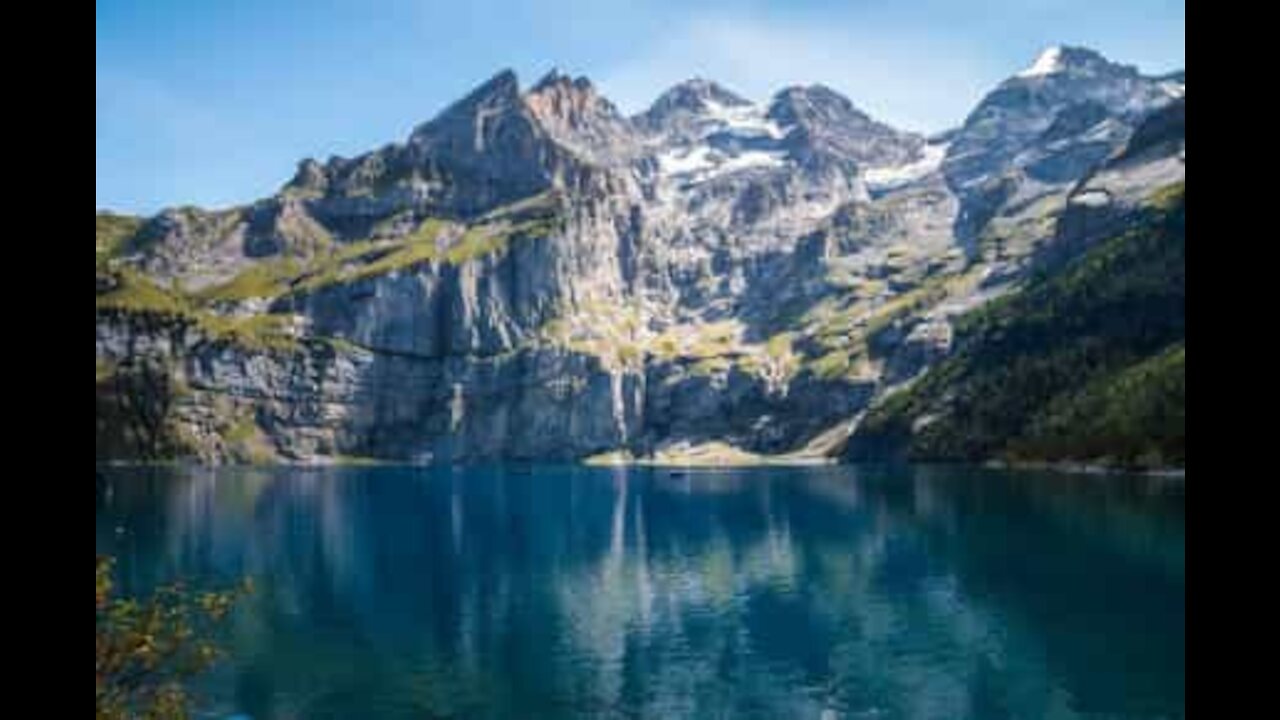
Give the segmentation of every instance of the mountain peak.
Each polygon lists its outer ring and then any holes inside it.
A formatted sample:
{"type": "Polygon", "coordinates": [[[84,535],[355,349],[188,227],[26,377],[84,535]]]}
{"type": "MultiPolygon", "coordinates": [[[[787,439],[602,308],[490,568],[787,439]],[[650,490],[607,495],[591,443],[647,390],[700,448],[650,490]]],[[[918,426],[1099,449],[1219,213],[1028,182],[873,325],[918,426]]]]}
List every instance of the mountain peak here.
{"type": "Polygon", "coordinates": [[[822,83],[803,86],[789,86],[775,93],[769,105],[768,117],[784,126],[796,124],[806,126],[817,124],[850,123],[861,125],[874,122],[866,113],[857,108],[850,99],[822,83]]]}
{"type": "Polygon", "coordinates": [[[708,117],[716,117],[731,109],[751,109],[752,103],[715,82],[699,77],[694,77],[673,86],[660,95],[648,109],[634,118],[639,127],[650,132],[671,130],[697,124],[708,117]]]}
{"type": "Polygon", "coordinates": [[[775,97],[784,96],[795,96],[836,98],[846,102],[851,102],[844,96],[837,91],[821,83],[812,83],[805,85],[792,85],[786,86],[775,93],[775,97]]]}
{"type": "Polygon", "coordinates": [[[650,110],[660,112],[681,109],[691,111],[702,111],[707,109],[709,105],[736,106],[751,105],[749,101],[713,81],[698,77],[694,77],[677,84],[666,91],[656,100],[650,110]]]}
{"type": "Polygon", "coordinates": [[[535,84],[534,89],[559,83],[570,79],[568,75],[560,71],[558,67],[554,66],[535,84]]]}
{"type": "Polygon", "coordinates": [[[676,88],[683,88],[700,96],[727,105],[736,106],[752,104],[749,101],[715,81],[696,76],[677,85],[676,88]]]}
{"type": "Polygon", "coordinates": [[[828,111],[866,116],[853,103],[850,99],[831,88],[821,84],[813,84],[803,86],[797,85],[785,87],[773,96],[771,107],[781,112],[783,108],[795,109],[801,107],[823,108],[828,111]]]}
{"type": "Polygon", "coordinates": [[[1050,46],[1042,51],[1031,65],[1017,74],[1020,77],[1030,77],[1053,74],[1063,69],[1061,46],[1050,46]]]}
{"type": "Polygon", "coordinates": [[[553,68],[524,95],[525,104],[544,124],[553,125],[564,122],[576,127],[596,116],[613,118],[618,115],[612,103],[598,93],[589,79],[584,76],[574,78],[553,68]]]}
{"type": "Polygon", "coordinates": [[[788,136],[788,141],[801,155],[851,161],[867,166],[898,165],[920,160],[924,140],[919,135],[899,131],[872,118],[854,105],[851,100],[827,85],[788,86],[774,95],[767,113],[768,119],[785,128],[796,128],[788,136]]]}
{"type": "Polygon", "coordinates": [[[631,156],[633,142],[631,129],[613,104],[599,93],[588,78],[581,76],[574,78],[554,68],[523,96],[524,105],[540,127],[559,143],[575,151],[581,156],[602,164],[615,164],[631,156]]]}
{"type": "Polygon", "coordinates": [[[584,76],[574,78],[568,74],[561,72],[558,67],[553,67],[529,90],[530,94],[538,93],[549,88],[561,86],[568,87],[581,91],[593,91],[594,87],[590,80],[584,76]]]}
{"type": "Polygon", "coordinates": [[[1089,72],[1103,68],[1116,66],[1099,53],[1088,48],[1075,46],[1054,45],[1045,48],[1040,52],[1031,65],[1014,75],[1018,78],[1036,78],[1077,71],[1089,72]]]}
{"type": "Polygon", "coordinates": [[[502,108],[511,108],[518,105],[520,98],[518,79],[514,71],[510,69],[504,69],[494,75],[474,89],[464,97],[451,105],[434,118],[415,129],[411,138],[419,141],[443,127],[455,126],[460,123],[469,125],[482,108],[490,112],[502,108]]]}
{"type": "Polygon", "coordinates": [[[519,85],[516,73],[509,67],[498,72],[480,85],[457,104],[466,104],[470,101],[495,96],[510,96],[519,92],[519,85]]]}

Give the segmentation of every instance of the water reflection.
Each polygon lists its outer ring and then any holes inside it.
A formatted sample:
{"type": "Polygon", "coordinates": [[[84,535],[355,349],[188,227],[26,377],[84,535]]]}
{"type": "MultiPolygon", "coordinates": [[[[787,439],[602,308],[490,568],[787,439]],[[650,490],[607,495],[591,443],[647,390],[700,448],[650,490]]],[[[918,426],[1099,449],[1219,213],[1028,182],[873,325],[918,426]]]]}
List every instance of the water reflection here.
{"type": "Polygon", "coordinates": [[[543,717],[979,718],[1182,717],[1183,709],[1185,588],[1183,498],[1180,485],[930,468],[825,468],[673,474],[661,470],[545,468],[514,474],[500,470],[362,468],[313,470],[107,470],[98,492],[98,548],[120,555],[124,586],[138,590],[175,575],[217,582],[251,574],[260,590],[235,617],[233,656],[206,689],[221,711],[260,718],[543,717]]]}

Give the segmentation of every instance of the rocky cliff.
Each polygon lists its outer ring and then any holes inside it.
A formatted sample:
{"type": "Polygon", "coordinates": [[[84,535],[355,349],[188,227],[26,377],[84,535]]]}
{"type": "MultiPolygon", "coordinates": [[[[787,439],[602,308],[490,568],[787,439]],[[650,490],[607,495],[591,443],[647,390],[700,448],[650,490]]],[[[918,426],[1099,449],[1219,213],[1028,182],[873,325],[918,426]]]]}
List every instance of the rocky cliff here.
{"type": "Polygon", "coordinates": [[[523,91],[513,73],[501,72],[399,142],[355,158],[302,161],[293,179],[271,198],[227,210],[171,209],[143,221],[99,214],[97,324],[99,457],[323,462],[367,458],[417,462],[699,456],[814,458],[836,455],[865,409],[950,354],[953,317],[1017,288],[1030,271],[1085,248],[1090,234],[1151,191],[1182,179],[1181,80],[1149,77],[1085,50],[1058,47],[992,91],[959,128],[934,139],[890,128],[825,86],[790,87],[759,106],[708,80],[682,82],[636,117],[625,117],[587,80],[553,72],[523,91]]]}

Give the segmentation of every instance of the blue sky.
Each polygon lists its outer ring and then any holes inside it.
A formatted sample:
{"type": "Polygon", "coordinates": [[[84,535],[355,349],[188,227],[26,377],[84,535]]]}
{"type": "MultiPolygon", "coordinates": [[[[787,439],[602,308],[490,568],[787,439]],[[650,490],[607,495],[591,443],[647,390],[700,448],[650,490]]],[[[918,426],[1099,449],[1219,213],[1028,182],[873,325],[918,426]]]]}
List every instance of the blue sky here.
{"type": "Polygon", "coordinates": [[[641,109],[666,87],[692,76],[709,77],[759,101],[786,84],[821,82],[839,90],[870,114],[902,128],[932,132],[958,124],[986,90],[1031,62],[1041,48],[1054,44],[1085,45],[1152,74],[1184,67],[1184,0],[794,0],[783,2],[708,0],[172,0],[98,0],[96,61],[97,207],[143,213],[182,203],[221,208],[268,195],[290,176],[299,158],[356,154],[396,140],[503,67],[511,67],[527,86],[552,67],[589,77],[627,113],[641,109]]]}

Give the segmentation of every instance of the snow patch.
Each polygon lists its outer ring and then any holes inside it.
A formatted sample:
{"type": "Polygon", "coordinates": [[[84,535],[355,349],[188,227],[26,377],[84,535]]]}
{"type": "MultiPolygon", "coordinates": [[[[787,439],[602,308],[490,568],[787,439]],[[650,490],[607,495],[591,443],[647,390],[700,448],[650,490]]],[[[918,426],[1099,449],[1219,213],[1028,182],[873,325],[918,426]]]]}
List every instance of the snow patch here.
{"type": "Polygon", "coordinates": [[[1079,205],[1089,207],[1102,207],[1110,204],[1110,196],[1105,190],[1095,189],[1089,189],[1075,195],[1070,198],[1070,202],[1075,205],[1079,205]]]}
{"type": "Polygon", "coordinates": [[[700,182],[722,175],[747,169],[780,167],[786,165],[788,154],[777,141],[785,137],[787,130],[766,117],[765,109],[755,104],[727,104],[704,98],[700,104],[694,143],[661,149],[655,156],[660,176],[677,177],[684,182],[700,182]],[[719,142],[726,134],[747,142],[719,142]],[[742,149],[737,145],[747,145],[752,149],[742,149]]]}
{"type": "Polygon", "coordinates": [[[764,108],[754,104],[727,106],[708,99],[704,104],[707,118],[724,129],[739,135],[752,136],[765,136],[775,139],[781,139],[785,134],[782,128],[767,117],[764,108]]]}
{"type": "Polygon", "coordinates": [[[916,181],[937,170],[945,156],[949,143],[940,143],[924,146],[921,159],[901,165],[869,168],[863,174],[864,181],[870,190],[887,190],[901,187],[916,181]]]}
{"type": "Polygon", "coordinates": [[[671,177],[679,177],[684,180],[699,182],[718,176],[751,168],[770,168],[783,166],[786,162],[787,154],[783,151],[748,150],[733,155],[716,150],[707,145],[697,145],[692,147],[679,148],[666,151],[657,156],[660,174],[671,177]]]}
{"type": "Polygon", "coordinates": [[[725,161],[718,169],[722,172],[730,172],[751,167],[779,167],[785,164],[787,153],[779,151],[747,151],[725,161]]]}
{"type": "Polygon", "coordinates": [[[698,146],[693,148],[677,149],[662,153],[657,158],[661,174],[666,175],[684,175],[712,168],[716,164],[709,158],[711,151],[708,146],[698,146]]]}
{"type": "Polygon", "coordinates": [[[1062,60],[1062,47],[1054,46],[1043,50],[1031,66],[1017,73],[1017,77],[1035,77],[1048,75],[1060,72],[1066,68],[1062,60]]]}

